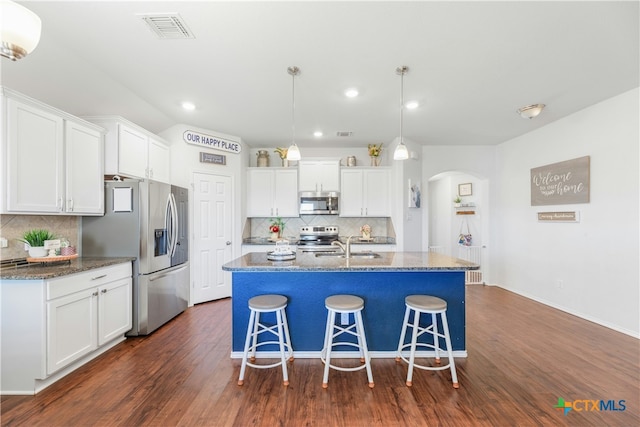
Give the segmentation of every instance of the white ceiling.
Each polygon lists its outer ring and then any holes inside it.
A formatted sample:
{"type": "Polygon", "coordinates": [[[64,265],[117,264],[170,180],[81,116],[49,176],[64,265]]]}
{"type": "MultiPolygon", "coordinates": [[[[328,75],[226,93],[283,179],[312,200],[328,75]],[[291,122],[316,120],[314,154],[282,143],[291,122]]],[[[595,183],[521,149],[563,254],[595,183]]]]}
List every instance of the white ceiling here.
{"type": "Polygon", "coordinates": [[[43,20],[41,43],[31,55],[15,63],[2,57],[0,79],[2,84],[76,115],[117,114],[156,133],[180,123],[242,138],[245,143],[256,148],[289,145],[292,132],[292,78],[287,72],[288,66],[298,65],[302,72],[296,79],[295,136],[299,146],[355,146],[392,141],[400,132],[400,78],[394,70],[405,64],[410,69],[404,80],[405,100],[419,100],[421,107],[404,113],[404,137],[421,145],[476,145],[501,143],[639,85],[639,1],[606,2],[418,2],[330,2],[104,1],[22,1],[43,20]],[[136,14],[179,12],[196,39],[159,40],[136,14]],[[548,106],[539,118],[527,121],[516,114],[515,109],[531,103],[544,103],[548,106]],[[361,96],[349,100],[342,94],[347,87],[358,87],[361,96]],[[184,112],[179,105],[186,99],[198,105],[195,112],[184,112]],[[337,131],[352,131],[352,137],[336,137],[337,131]],[[311,133],[319,128],[326,135],[318,140],[311,133]]]}

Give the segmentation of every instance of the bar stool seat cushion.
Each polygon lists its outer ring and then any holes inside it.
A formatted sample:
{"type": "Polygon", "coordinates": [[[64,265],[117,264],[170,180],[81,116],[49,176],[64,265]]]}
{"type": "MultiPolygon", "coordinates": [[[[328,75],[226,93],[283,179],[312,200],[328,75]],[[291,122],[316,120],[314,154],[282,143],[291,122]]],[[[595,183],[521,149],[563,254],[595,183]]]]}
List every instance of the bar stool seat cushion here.
{"type": "Polygon", "coordinates": [[[287,303],[287,297],[280,295],[260,295],[251,298],[248,303],[249,307],[256,310],[266,310],[270,311],[279,309],[284,307],[287,303]]]}
{"type": "Polygon", "coordinates": [[[329,309],[340,312],[343,311],[355,311],[360,310],[364,308],[364,301],[362,298],[352,295],[332,295],[334,296],[327,297],[325,301],[326,308],[329,309]]]}
{"type": "Polygon", "coordinates": [[[447,305],[446,301],[440,298],[426,295],[410,295],[405,298],[405,302],[409,307],[424,311],[439,311],[447,309],[447,305]]]}

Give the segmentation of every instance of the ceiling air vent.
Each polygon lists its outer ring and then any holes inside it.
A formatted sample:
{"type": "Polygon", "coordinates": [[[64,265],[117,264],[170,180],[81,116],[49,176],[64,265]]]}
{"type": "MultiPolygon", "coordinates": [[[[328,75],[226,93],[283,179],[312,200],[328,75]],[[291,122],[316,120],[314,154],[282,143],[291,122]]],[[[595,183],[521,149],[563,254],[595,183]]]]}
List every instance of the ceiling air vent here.
{"type": "Polygon", "coordinates": [[[353,132],[349,131],[338,131],[337,134],[338,137],[348,137],[352,136],[353,132]]]}
{"type": "Polygon", "coordinates": [[[160,39],[191,39],[195,38],[179,14],[175,13],[169,13],[161,14],[156,13],[152,14],[138,14],[138,15],[160,39]]]}

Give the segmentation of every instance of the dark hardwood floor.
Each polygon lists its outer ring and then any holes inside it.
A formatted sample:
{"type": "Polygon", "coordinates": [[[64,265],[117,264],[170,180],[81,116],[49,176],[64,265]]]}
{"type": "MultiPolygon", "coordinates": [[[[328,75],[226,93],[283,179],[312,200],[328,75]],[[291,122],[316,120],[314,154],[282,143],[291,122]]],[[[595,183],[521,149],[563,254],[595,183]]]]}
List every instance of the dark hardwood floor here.
{"type": "Polygon", "coordinates": [[[412,388],[405,387],[406,364],[396,364],[393,359],[373,359],[372,364],[375,388],[367,387],[365,371],[349,372],[331,371],[328,390],[322,388],[322,365],[319,360],[297,359],[289,367],[290,387],[283,387],[280,369],[248,370],[242,388],[237,385],[240,360],[230,359],[231,304],[229,299],[194,306],[148,337],[131,338],[35,396],[2,396],[0,409],[2,426],[420,426],[640,426],[640,341],[495,287],[469,286],[467,290],[467,359],[456,359],[460,387],[457,391],[452,388],[448,371],[430,372],[416,369],[412,388]],[[594,411],[583,400],[615,401],[615,409],[622,409],[619,401],[624,400],[625,410],[594,411]],[[575,404],[575,409],[566,414],[556,407],[559,397],[575,404]]]}

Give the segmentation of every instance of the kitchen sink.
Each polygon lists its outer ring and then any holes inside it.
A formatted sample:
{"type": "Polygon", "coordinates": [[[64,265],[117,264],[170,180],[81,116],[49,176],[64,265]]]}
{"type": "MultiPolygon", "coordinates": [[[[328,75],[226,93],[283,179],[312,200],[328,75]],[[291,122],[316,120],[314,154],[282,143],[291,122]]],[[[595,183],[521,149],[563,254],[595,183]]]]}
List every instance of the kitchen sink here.
{"type": "MultiPolygon", "coordinates": [[[[380,254],[371,252],[351,252],[351,258],[371,259],[376,258],[380,258],[380,254]]],[[[314,255],[317,257],[339,257],[344,258],[345,254],[341,252],[319,252],[314,255]]]]}

